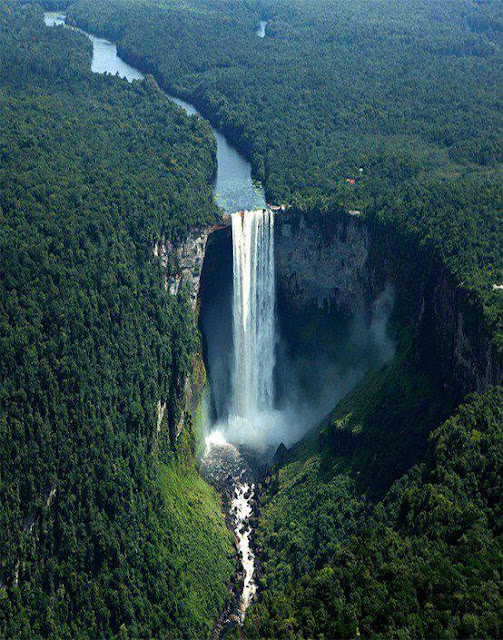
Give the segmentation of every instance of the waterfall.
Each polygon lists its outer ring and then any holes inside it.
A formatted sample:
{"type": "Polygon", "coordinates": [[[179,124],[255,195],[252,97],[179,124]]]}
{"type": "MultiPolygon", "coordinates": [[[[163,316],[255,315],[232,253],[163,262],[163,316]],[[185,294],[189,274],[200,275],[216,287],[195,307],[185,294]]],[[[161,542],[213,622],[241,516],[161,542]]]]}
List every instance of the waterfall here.
{"type": "Polygon", "coordinates": [[[274,214],[268,210],[240,212],[232,214],[233,270],[233,331],[234,351],[231,410],[232,418],[252,424],[259,415],[272,411],[274,399],[274,384],[273,375],[275,360],[276,327],[275,306],[274,227],[274,214]]]}

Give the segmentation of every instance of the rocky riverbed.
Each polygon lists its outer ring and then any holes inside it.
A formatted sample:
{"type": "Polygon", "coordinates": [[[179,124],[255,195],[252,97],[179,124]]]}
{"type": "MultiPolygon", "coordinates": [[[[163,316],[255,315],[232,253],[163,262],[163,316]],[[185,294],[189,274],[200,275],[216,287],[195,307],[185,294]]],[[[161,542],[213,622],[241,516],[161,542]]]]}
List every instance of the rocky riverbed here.
{"type": "Polygon", "coordinates": [[[229,627],[243,622],[248,607],[254,600],[257,589],[256,579],[257,571],[253,535],[253,523],[257,516],[257,496],[256,492],[257,472],[257,465],[252,455],[241,451],[234,445],[226,442],[217,432],[207,437],[205,453],[201,462],[201,474],[222,496],[228,526],[234,533],[237,552],[237,567],[236,579],[230,587],[230,594],[228,603],[216,625],[212,638],[221,638],[229,627]]]}

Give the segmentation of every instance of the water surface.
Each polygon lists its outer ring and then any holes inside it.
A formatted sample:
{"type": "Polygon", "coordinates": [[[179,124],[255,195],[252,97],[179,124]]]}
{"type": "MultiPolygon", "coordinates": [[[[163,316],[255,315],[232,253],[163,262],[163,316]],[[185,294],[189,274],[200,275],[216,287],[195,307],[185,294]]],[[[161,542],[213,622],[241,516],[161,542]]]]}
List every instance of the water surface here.
{"type": "MultiPolygon", "coordinates": [[[[246,209],[251,210],[264,208],[266,204],[264,191],[261,185],[253,181],[251,175],[251,166],[244,156],[235,149],[220,132],[212,127],[212,131],[217,141],[217,171],[214,188],[214,196],[217,204],[229,213],[246,209]]],[[[125,78],[129,81],[140,80],[144,78],[142,72],[126,63],[118,54],[116,44],[81,30],[91,41],[93,45],[93,53],[91,71],[98,73],[107,73],[125,78]]],[[[65,25],[65,14],[61,12],[46,12],[44,16],[45,24],[49,26],[65,25]]],[[[166,93],[167,97],[173,102],[185,110],[188,115],[197,115],[197,108],[189,103],[166,93]]]]}
{"type": "Polygon", "coordinates": [[[266,30],[267,22],[269,21],[262,20],[259,22],[259,26],[256,35],[261,38],[264,38],[266,34],[266,30]]]}

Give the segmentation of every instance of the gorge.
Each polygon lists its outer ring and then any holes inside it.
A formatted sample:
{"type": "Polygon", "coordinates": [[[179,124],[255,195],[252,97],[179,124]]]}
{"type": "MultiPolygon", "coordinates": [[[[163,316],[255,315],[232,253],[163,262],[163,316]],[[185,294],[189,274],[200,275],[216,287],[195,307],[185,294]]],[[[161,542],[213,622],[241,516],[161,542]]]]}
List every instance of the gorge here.
{"type": "MultiPolygon", "coordinates": [[[[238,571],[215,634],[228,630],[229,622],[245,624],[246,633],[253,634],[254,615],[262,616],[262,629],[267,627],[268,612],[258,603],[245,623],[248,608],[262,592],[264,605],[275,611],[267,597],[291,570],[296,579],[322,567],[332,585],[329,563],[342,547],[344,552],[370,512],[384,512],[397,494],[421,474],[431,433],[449,417],[468,392],[484,392],[501,379],[501,359],[487,328],[483,310],[459,283],[430,244],[373,214],[343,205],[321,210],[304,206],[267,207],[263,188],[253,181],[249,162],[213,128],[217,145],[213,195],[222,212],[214,224],[194,225],[176,237],[154,234],[147,258],[162,275],[162,292],[172,300],[189,301],[191,326],[196,354],[173,387],[159,389],[154,450],[166,430],[176,452],[187,433],[197,441],[202,476],[220,492],[239,553],[238,571]],[[312,511],[321,524],[312,524],[313,540],[309,540],[303,518],[312,511]],[[179,408],[169,406],[174,387],[182,398],[179,408]],[[268,569],[257,571],[257,559],[268,569]],[[339,493],[332,497],[333,484],[339,493]]],[[[93,44],[92,71],[152,82],[142,72],[123,62],[113,43],[87,34],[93,44]]],[[[406,491],[400,508],[393,506],[401,527],[415,495],[406,491]]],[[[195,107],[177,98],[167,97],[199,120],[195,107]]],[[[64,15],[45,13],[46,25],[64,24],[64,15]]],[[[262,21],[257,36],[264,38],[266,23],[262,21]]],[[[273,165],[277,149],[269,152],[268,161],[273,165]]],[[[358,626],[350,633],[360,635],[358,626]]]]}
{"type": "MultiPolygon", "coordinates": [[[[365,297],[361,291],[353,291],[354,300],[344,305],[339,300],[335,306],[336,318],[331,318],[328,300],[332,295],[349,296],[354,285],[346,282],[348,268],[352,279],[356,270],[363,269],[367,259],[365,242],[360,238],[337,239],[338,245],[327,249],[327,256],[321,257],[319,244],[303,249],[303,242],[297,242],[297,252],[303,252],[308,264],[296,263],[287,240],[295,236],[296,216],[286,211],[274,212],[265,208],[264,193],[252,183],[250,165],[213,129],[216,138],[218,167],[214,190],[217,201],[230,215],[217,230],[195,230],[179,248],[157,243],[153,253],[166,267],[166,286],[169,293],[176,294],[187,285],[194,304],[200,298],[201,320],[212,401],[212,417],[205,422],[211,426],[202,463],[203,475],[220,490],[229,493],[228,507],[234,520],[241,560],[245,573],[239,608],[241,621],[255,592],[253,551],[250,546],[249,522],[255,498],[253,473],[238,448],[244,445],[268,458],[280,443],[292,444],[317,423],[372,365],[389,359],[393,352],[392,343],[385,336],[385,324],[391,310],[392,298],[388,291],[384,300],[384,312],[378,293],[365,297]],[[303,336],[291,332],[292,325],[306,323],[306,318],[295,317],[295,296],[300,284],[292,285],[292,277],[310,280],[302,295],[311,315],[312,308],[323,311],[311,327],[328,345],[336,337],[337,353],[311,352],[309,342],[302,350],[303,336]],[[211,262],[221,262],[216,268],[228,284],[223,287],[224,295],[211,282],[211,262]],[[214,307],[224,314],[217,323],[221,326],[209,329],[205,319],[214,307]],[[229,459],[234,470],[231,489],[222,485],[221,470],[229,467],[229,459]],[[284,301],[279,309],[276,297],[277,278],[284,301]],[[175,254],[175,262],[168,267],[167,254],[175,254]],[[280,340],[280,324],[285,327],[285,341],[280,340]],[[214,246],[222,248],[221,255],[212,255],[214,246]],[[326,287],[321,297],[315,291],[318,286],[326,287]],[[251,210],[234,212],[232,206],[251,210]],[[229,239],[233,248],[222,246],[229,239]],[[221,329],[227,322],[227,329],[223,336],[221,329]],[[351,353],[345,363],[343,353],[351,353]],[[326,263],[330,254],[334,263],[326,263]],[[200,277],[207,282],[200,287],[200,277]]],[[[92,70],[97,73],[117,73],[130,81],[143,79],[143,74],[120,59],[114,44],[86,33],[93,43],[92,70]]],[[[53,26],[64,23],[64,14],[45,13],[46,25],[53,26]]],[[[200,400],[201,389],[188,389],[187,400],[192,407],[200,400]]],[[[195,115],[195,108],[182,101],[170,97],[190,115],[195,115]]],[[[162,424],[165,402],[160,399],[159,428],[162,424]]]]}

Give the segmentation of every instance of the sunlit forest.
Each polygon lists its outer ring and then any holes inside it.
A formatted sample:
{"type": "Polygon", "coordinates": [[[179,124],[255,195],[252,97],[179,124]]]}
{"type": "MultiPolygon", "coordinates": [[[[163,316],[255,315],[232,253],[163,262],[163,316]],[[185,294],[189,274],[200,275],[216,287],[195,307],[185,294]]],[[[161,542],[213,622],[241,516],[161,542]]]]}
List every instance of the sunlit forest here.
{"type": "MultiPolygon", "coordinates": [[[[369,638],[498,638],[501,634],[502,588],[502,392],[503,322],[502,159],[503,3],[492,0],[77,0],[0,0],[0,638],[278,638],[283,640],[369,638]],[[183,287],[176,296],[167,291],[165,275],[181,275],[176,250],[194,230],[224,228],[228,221],[213,199],[218,150],[210,123],[248,160],[270,203],[327,231],[324,243],[350,214],[372,239],[373,282],[393,278],[394,305],[387,328],[394,342],[393,357],[370,370],[302,440],[252,464],[257,474],[250,546],[256,559],[257,594],[245,615],[236,614],[223,632],[217,621],[228,618],[243,576],[234,547],[240,531],[229,526],[228,503],[199,474],[202,439],[200,417],[187,404],[191,379],[209,366],[197,313],[183,287]],[[147,75],[141,82],[90,73],[92,45],[80,29],[116,42],[119,55],[147,75]],[[65,10],[67,27],[44,27],[43,10],[65,10]],[[169,101],[162,90],[194,104],[199,113],[191,118],[169,101]],[[469,371],[461,382],[451,361],[469,371]],[[168,247],[165,263],[159,259],[158,246],[168,247]],[[265,23],[265,37],[257,37],[259,20],[265,23]]],[[[307,318],[304,329],[315,345],[318,336],[307,318]]]]}
{"type": "Polygon", "coordinates": [[[182,405],[183,382],[198,346],[188,323],[189,303],[165,296],[159,264],[152,259],[153,241],[185,234],[189,226],[210,222],[217,216],[210,185],[214,169],[214,144],[204,123],[190,120],[164,98],[152,80],[131,85],[117,79],[90,75],[90,41],[76,32],[46,29],[41,8],[4,0],[0,5],[1,90],[0,241],[1,332],[0,387],[0,637],[149,637],[168,632],[177,637],[206,635],[225,598],[225,584],[233,568],[232,548],[216,496],[195,473],[190,432],[175,453],[173,436],[182,405]],[[157,402],[168,395],[170,402],[162,432],[156,436],[157,402]],[[191,591],[184,609],[180,609],[180,595],[191,591]],[[172,483],[185,486],[186,492],[174,492],[172,483]]]}

